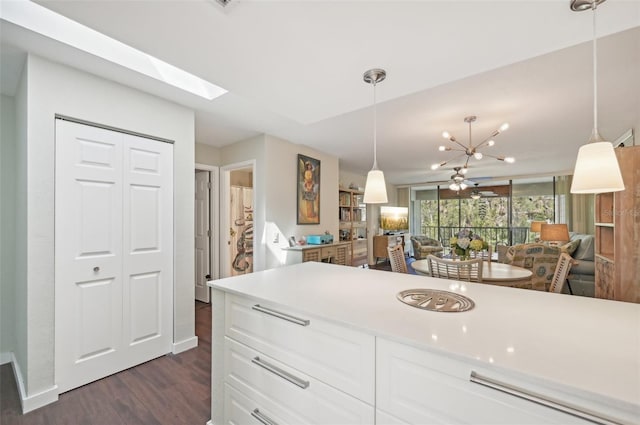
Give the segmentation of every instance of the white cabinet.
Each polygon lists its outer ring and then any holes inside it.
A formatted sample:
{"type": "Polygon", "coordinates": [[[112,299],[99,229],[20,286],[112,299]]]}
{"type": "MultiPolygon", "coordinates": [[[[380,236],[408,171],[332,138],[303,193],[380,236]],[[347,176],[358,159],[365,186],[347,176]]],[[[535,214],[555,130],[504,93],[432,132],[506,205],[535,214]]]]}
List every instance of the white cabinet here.
{"type": "Polygon", "coordinates": [[[282,411],[289,411],[289,414],[297,418],[295,424],[311,423],[320,424],[372,424],[374,419],[373,408],[352,396],[336,389],[311,376],[292,368],[288,365],[226,337],[225,364],[225,382],[255,401],[255,408],[265,406],[282,411]]]}
{"type": "MultiPolygon", "coordinates": [[[[303,263],[298,265],[213,282],[212,363],[212,424],[365,424],[388,425],[438,423],[546,424],[598,423],[638,424],[639,405],[636,394],[638,363],[632,346],[617,338],[606,340],[607,334],[598,334],[613,347],[622,347],[604,371],[591,367],[580,368],[557,354],[569,352],[563,345],[565,338],[547,337],[543,331],[530,332],[527,339],[520,339],[520,333],[510,333],[507,345],[500,324],[504,315],[486,325],[491,305],[483,293],[492,290],[481,285],[467,288],[478,302],[478,308],[466,316],[420,311],[396,301],[396,291],[416,286],[416,276],[395,276],[390,286],[387,273],[315,263],[303,263]],[[467,339],[454,332],[464,317],[482,331],[467,339]],[[433,342],[434,329],[445,336],[433,342]]],[[[574,335],[567,343],[599,358],[608,358],[595,348],[588,351],[574,335]]],[[[438,287],[439,279],[424,278],[428,284],[438,287]]],[[[634,316],[630,314],[617,322],[621,327],[634,316]]],[[[586,354],[580,364],[593,365],[586,354]]]]}
{"type": "Polygon", "coordinates": [[[305,317],[279,307],[262,304],[250,299],[226,294],[224,304],[224,337],[222,362],[216,362],[216,354],[221,342],[214,330],[213,388],[224,388],[224,423],[308,424],[373,424],[375,420],[374,408],[375,336],[340,327],[315,317],[305,317]]]}
{"type": "MultiPolygon", "coordinates": [[[[393,420],[414,424],[490,423],[495,424],[553,424],[592,423],[582,419],[505,392],[469,381],[474,367],[471,362],[456,360],[442,354],[438,354],[378,338],[377,343],[377,357],[376,380],[377,385],[376,408],[383,412],[386,419],[376,423],[402,423],[393,420]]],[[[528,384],[519,382],[520,387],[526,388],[528,384]]],[[[546,393],[549,399],[559,396],[546,393]]]]}
{"type": "Polygon", "coordinates": [[[227,296],[225,308],[225,332],[227,336],[308,374],[332,386],[340,389],[372,405],[374,400],[375,340],[374,336],[335,325],[320,319],[291,314],[285,309],[267,306],[243,297],[227,296]]]}

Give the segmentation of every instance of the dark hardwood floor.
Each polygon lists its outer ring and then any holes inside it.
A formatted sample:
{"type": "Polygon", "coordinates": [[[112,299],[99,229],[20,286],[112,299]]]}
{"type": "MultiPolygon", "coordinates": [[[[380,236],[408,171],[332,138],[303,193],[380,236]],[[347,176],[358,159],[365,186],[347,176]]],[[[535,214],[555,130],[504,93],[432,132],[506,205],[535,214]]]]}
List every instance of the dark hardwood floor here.
{"type": "Polygon", "coordinates": [[[77,424],[116,425],[158,424],[185,425],[203,425],[210,419],[211,369],[211,304],[196,302],[196,334],[199,340],[197,348],[175,355],[167,355],[60,395],[58,402],[52,404],[23,415],[21,413],[19,396],[11,365],[7,364],[0,367],[0,425],[73,425],[77,424]]]}

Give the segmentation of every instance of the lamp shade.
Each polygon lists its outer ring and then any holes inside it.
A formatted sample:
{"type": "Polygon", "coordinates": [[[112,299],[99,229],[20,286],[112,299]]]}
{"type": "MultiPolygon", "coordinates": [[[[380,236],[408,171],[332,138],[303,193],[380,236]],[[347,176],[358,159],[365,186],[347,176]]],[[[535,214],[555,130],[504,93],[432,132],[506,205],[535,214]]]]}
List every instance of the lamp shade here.
{"type": "Polygon", "coordinates": [[[543,223],[541,226],[540,239],[544,241],[551,241],[560,242],[569,241],[570,239],[568,228],[566,224],[551,224],[543,223]]]}
{"type": "Polygon", "coordinates": [[[530,225],[530,231],[533,232],[541,232],[541,228],[542,224],[546,224],[546,222],[542,221],[532,221],[530,225]]]}
{"type": "Polygon", "coordinates": [[[570,192],[578,194],[611,192],[624,190],[624,185],[618,161],[613,146],[610,142],[602,141],[604,142],[594,142],[588,143],[580,147],[574,171],[571,188],[570,192]]]}
{"type": "Polygon", "coordinates": [[[363,200],[363,202],[368,204],[387,203],[388,201],[383,171],[377,169],[373,169],[368,172],[363,200]]]}

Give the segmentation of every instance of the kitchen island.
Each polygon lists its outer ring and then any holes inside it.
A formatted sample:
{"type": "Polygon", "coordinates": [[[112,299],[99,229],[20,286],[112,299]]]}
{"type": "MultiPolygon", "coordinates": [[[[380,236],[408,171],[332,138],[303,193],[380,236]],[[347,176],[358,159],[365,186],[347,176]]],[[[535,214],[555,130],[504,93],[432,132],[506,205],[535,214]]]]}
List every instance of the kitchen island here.
{"type": "Polygon", "coordinates": [[[640,305],[462,282],[310,262],[209,282],[213,289],[212,356],[212,424],[235,423],[275,424],[326,423],[399,424],[428,423],[638,423],[640,416],[640,305]],[[465,295],[476,304],[470,311],[454,313],[426,311],[399,302],[398,292],[416,288],[430,288],[465,295]]]}

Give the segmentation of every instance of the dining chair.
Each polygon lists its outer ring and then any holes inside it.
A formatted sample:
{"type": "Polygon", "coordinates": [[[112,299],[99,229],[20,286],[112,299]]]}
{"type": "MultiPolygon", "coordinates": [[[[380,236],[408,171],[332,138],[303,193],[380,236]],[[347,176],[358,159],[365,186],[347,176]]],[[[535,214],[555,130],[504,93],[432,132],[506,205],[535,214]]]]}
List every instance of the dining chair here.
{"type": "Polygon", "coordinates": [[[392,271],[402,273],[408,273],[406,262],[405,260],[403,246],[399,244],[392,247],[387,247],[387,249],[392,271]]]}
{"type": "Polygon", "coordinates": [[[430,274],[433,277],[443,278],[448,279],[463,280],[471,282],[482,282],[483,259],[481,257],[476,259],[460,261],[456,260],[440,258],[433,255],[428,255],[427,257],[430,274]]]}
{"type": "Polygon", "coordinates": [[[573,260],[571,256],[567,253],[561,253],[557,263],[553,277],[549,288],[549,292],[562,293],[564,286],[565,282],[567,282],[567,277],[570,271],[573,264],[573,260]]]}

